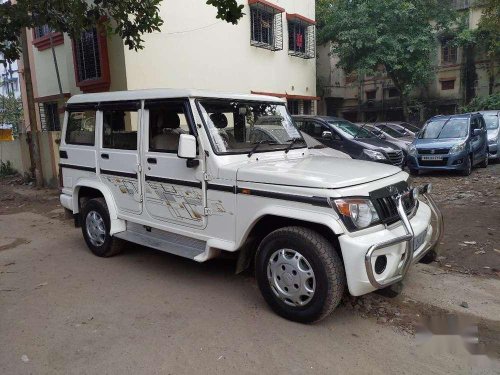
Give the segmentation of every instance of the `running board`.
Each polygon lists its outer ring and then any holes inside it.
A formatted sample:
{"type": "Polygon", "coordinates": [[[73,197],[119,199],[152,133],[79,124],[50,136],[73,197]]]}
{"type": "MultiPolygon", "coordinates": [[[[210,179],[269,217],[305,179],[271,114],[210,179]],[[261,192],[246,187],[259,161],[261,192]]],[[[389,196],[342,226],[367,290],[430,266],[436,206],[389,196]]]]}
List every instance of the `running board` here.
{"type": "Polygon", "coordinates": [[[181,235],[156,229],[149,228],[147,229],[143,226],[136,224],[127,223],[127,230],[113,235],[116,237],[131,242],[159,250],[176,255],[192,259],[205,252],[206,242],[181,235]]]}

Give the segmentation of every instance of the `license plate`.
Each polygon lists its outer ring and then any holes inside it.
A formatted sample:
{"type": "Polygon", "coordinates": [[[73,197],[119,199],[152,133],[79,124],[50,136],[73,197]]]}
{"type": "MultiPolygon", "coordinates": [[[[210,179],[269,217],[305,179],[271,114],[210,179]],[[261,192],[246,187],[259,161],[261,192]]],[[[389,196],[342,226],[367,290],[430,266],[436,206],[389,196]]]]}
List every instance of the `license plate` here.
{"type": "Polygon", "coordinates": [[[439,160],[443,160],[443,156],[434,155],[430,155],[428,156],[422,156],[422,160],[432,160],[434,161],[439,160]]]}
{"type": "Polygon", "coordinates": [[[423,232],[418,235],[414,238],[414,249],[417,250],[424,242],[427,234],[427,230],[424,230],[423,232]]]}

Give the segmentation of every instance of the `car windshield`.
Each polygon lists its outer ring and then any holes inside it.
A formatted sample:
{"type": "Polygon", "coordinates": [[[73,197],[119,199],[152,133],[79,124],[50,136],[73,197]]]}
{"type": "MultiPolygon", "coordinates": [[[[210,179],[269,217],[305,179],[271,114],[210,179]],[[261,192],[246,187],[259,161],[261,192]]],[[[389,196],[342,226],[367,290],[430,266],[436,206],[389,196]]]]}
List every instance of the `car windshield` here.
{"type": "Polygon", "coordinates": [[[347,137],[358,138],[375,138],[375,135],[371,132],[368,129],[345,120],[330,120],[326,121],[333,126],[337,130],[347,137]]]}
{"type": "Polygon", "coordinates": [[[485,121],[487,130],[493,130],[498,128],[499,126],[499,120],[498,115],[485,115],[483,116],[485,121]]]}
{"type": "Polygon", "coordinates": [[[445,118],[441,119],[432,120],[425,125],[418,138],[425,139],[433,139],[456,138],[463,138],[467,136],[468,132],[468,125],[469,121],[468,118],[445,118]]]}
{"type": "Polygon", "coordinates": [[[389,126],[382,125],[378,127],[382,130],[382,131],[395,138],[401,138],[405,136],[407,134],[397,129],[393,128],[389,126]]]}
{"type": "Polygon", "coordinates": [[[258,148],[253,152],[284,150],[295,140],[292,148],[305,148],[306,144],[287,111],[285,105],[280,103],[243,101],[227,99],[203,99],[199,101],[201,113],[207,126],[208,133],[216,153],[221,154],[232,154],[249,153],[258,144],[258,148]]]}

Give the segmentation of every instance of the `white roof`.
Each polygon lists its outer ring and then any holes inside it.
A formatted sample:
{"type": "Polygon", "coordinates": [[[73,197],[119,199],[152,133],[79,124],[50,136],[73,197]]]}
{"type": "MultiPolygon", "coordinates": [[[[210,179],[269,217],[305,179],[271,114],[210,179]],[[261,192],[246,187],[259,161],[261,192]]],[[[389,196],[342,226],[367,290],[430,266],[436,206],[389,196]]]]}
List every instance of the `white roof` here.
{"type": "Polygon", "coordinates": [[[67,104],[88,103],[115,101],[142,100],[151,99],[192,98],[208,98],[229,99],[255,101],[285,102],[285,100],[277,97],[251,94],[241,94],[223,93],[214,91],[186,89],[148,89],[146,90],[139,90],[121,91],[97,93],[74,95],[68,100],[67,104]]]}

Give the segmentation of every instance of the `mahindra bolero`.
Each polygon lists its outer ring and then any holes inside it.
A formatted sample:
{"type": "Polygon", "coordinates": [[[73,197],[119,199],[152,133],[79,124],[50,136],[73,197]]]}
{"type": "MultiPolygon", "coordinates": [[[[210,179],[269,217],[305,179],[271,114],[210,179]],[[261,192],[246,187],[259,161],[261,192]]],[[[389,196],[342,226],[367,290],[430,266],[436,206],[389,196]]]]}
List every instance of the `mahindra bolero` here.
{"type": "Polygon", "coordinates": [[[430,186],[411,186],[406,172],[395,166],[342,158],[312,155],[286,109],[286,101],[273,97],[250,95],[232,95],[198,91],[168,89],[74,95],[67,103],[60,150],[60,163],[62,184],[61,203],[74,217],[90,250],[97,256],[108,257],[119,253],[124,242],[134,243],[203,262],[225,253],[235,253],[237,272],[253,264],[259,288],[264,298],[274,311],[286,318],[301,322],[317,321],[329,314],[339,303],[346,290],[354,297],[388,287],[402,280],[414,262],[432,254],[442,232],[442,218],[430,194],[430,186]],[[256,140],[250,137],[256,124],[261,128],[269,127],[281,136],[256,140]]]}

